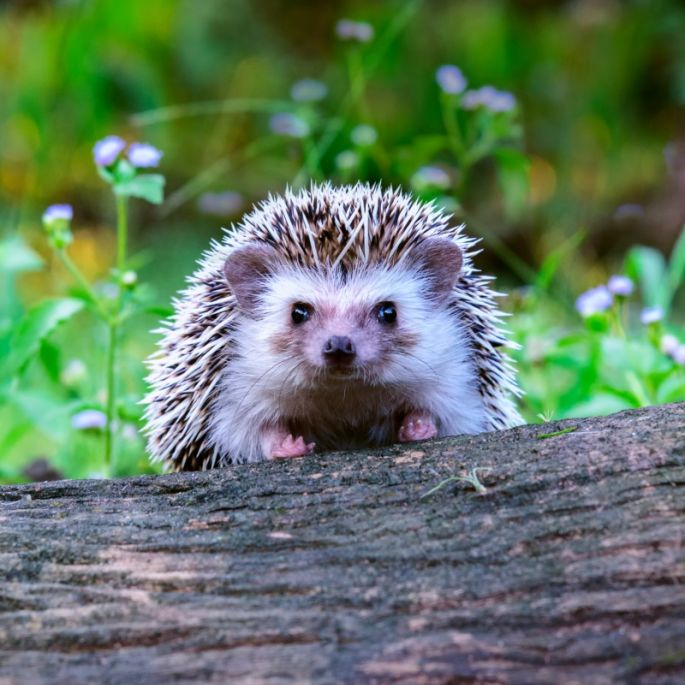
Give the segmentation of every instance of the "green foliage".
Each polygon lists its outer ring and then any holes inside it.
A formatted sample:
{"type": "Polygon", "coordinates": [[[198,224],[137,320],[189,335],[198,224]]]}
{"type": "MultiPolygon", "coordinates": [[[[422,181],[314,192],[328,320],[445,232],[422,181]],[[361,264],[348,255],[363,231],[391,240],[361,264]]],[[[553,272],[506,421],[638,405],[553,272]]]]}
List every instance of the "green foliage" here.
{"type": "Polygon", "coordinates": [[[665,185],[664,143],[676,134],[685,80],[685,52],[674,47],[685,30],[685,12],[677,0],[649,3],[573,3],[560,9],[548,4],[400,2],[344,3],[332,9],[367,19],[376,29],[371,41],[336,39],[334,10],[323,6],[308,10],[306,27],[297,3],[235,3],[227,13],[221,1],[14,3],[0,9],[0,342],[0,480],[20,480],[26,463],[44,455],[68,477],[123,475],[151,471],[144,457],[139,400],[145,391],[143,360],[153,348],[149,329],[170,312],[168,301],[218,228],[268,192],[327,178],[334,182],[377,181],[410,188],[420,197],[438,202],[485,239],[481,266],[514,284],[506,300],[523,390],[522,410],[529,421],[603,413],[650,403],[684,399],[682,287],[685,276],[685,232],[677,241],[668,260],[656,248],[644,245],[607,219],[618,205],[659,194],[665,185]],[[597,234],[619,229],[628,248],[622,271],[638,285],[641,297],[615,298],[611,307],[582,318],[573,310],[574,295],[605,277],[625,252],[599,254],[597,234]],[[164,177],[134,164],[123,149],[92,173],[92,142],[110,131],[151,140],[165,149],[164,166],[172,191],[164,198],[164,177]],[[76,219],[49,219],[40,234],[38,216],[55,199],[73,201],[76,219]],[[226,188],[240,191],[226,207],[203,209],[207,190],[219,197],[226,188]],[[639,322],[642,307],[661,307],[664,319],[646,326],[639,322]],[[436,68],[445,63],[458,64],[464,74],[449,69],[447,81],[436,82],[436,68]],[[109,230],[111,198],[116,208],[116,231],[109,230]],[[320,78],[313,86],[294,88],[300,78],[320,78]]]}
{"type": "MultiPolygon", "coordinates": [[[[574,322],[558,302],[539,286],[521,291],[514,299],[512,326],[515,339],[522,346],[515,354],[521,374],[521,383],[526,392],[524,400],[526,418],[530,420],[599,415],[630,408],[685,400],[685,337],[682,325],[667,319],[668,309],[681,282],[671,274],[679,273],[684,229],[668,262],[656,251],[642,247],[633,248],[625,261],[626,271],[639,280],[643,306],[654,307],[654,321],[649,322],[631,297],[617,295],[609,307],[601,306],[586,316],[582,326],[579,318],[574,322]]],[[[547,277],[539,283],[549,284],[547,277]]]]}
{"type": "Polygon", "coordinates": [[[0,370],[0,386],[3,379],[9,380],[20,376],[29,362],[34,358],[41,349],[41,345],[53,334],[57,327],[63,324],[83,309],[84,301],[72,298],[61,298],[59,299],[48,299],[33,307],[14,328],[10,343],[10,352],[0,370]]]}

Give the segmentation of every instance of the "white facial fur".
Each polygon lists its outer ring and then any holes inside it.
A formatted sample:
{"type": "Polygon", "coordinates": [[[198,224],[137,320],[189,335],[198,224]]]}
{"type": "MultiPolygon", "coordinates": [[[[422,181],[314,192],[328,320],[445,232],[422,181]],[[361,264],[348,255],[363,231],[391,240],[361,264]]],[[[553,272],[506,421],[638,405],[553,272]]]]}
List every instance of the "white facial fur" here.
{"type": "Polygon", "coordinates": [[[486,430],[485,415],[465,334],[455,312],[448,311],[449,297],[435,298],[425,271],[413,264],[390,270],[377,265],[343,276],[338,272],[306,270],[280,264],[263,281],[264,290],[249,302],[234,334],[235,345],[224,373],[219,400],[214,407],[213,436],[217,448],[230,454],[240,454],[241,460],[256,461],[263,458],[258,435],[260,428],[282,424],[323,448],[343,448],[394,442],[398,416],[413,409],[425,410],[435,417],[440,435],[486,430]],[[321,351],[330,336],[348,336],[353,342],[357,353],[347,372],[331,372],[321,351]],[[377,316],[378,304],[391,301],[397,309],[397,320],[391,324],[380,323],[377,316]],[[310,319],[295,325],[291,316],[294,303],[305,303],[311,307],[310,319]]]}

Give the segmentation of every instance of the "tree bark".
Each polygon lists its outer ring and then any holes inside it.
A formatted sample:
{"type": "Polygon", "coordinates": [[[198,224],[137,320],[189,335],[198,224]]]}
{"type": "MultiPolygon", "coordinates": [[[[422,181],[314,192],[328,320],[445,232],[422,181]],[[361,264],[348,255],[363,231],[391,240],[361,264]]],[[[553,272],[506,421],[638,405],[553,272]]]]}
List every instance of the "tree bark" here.
{"type": "Polygon", "coordinates": [[[106,481],[66,481],[0,488],[0,685],[122,683],[399,683],[428,685],[454,683],[586,684],[641,683],[652,685],[685,682],[685,403],[628,412],[602,418],[575,420],[355,453],[334,453],[213,471],[106,481]],[[440,481],[478,467],[492,470],[478,472],[486,491],[479,495],[469,483],[453,481],[427,495],[440,481]]]}

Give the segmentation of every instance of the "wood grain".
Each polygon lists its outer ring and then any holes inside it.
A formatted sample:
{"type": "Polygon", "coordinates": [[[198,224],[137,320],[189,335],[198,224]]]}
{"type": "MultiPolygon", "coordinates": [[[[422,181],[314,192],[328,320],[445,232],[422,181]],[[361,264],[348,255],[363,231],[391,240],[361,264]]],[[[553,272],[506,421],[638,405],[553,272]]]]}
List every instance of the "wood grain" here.
{"type": "Polygon", "coordinates": [[[390,683],[423,684],[472,683],[641,683],[659,685],[685,682],[685,403],[587,419],[358,453],[337,453],[207,472],[105,481],[66,481],[0,488],[0,685],[124,683],[390,683]],[[463,474],[474,466],[492,469],[481,477],[488,491],[480,495],[464,483],[450,483],[428,497],[422,496],[447,476],[463,474]],[[539,439],[569,426],[574,431],[539,439]]]}

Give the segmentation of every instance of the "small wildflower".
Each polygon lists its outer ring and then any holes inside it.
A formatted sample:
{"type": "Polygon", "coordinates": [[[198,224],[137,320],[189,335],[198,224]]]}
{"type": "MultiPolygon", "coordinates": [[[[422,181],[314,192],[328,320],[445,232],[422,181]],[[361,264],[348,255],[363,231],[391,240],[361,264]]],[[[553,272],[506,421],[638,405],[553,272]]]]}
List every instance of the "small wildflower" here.
{"type": "Polygon", "coordinates": [[[126,440],[131,441],[136,441],[138,438],[138,431],[135,425],[127,422],[123,425],[121,433],[122,437],[126,440]]]}
{"type": "Polygon", "coordinates": [[[494,112],[504,112],[512,110],[516,105],[516,99],[510,92],[500,91],[491,86],[484,86],[479,89],[466,92],[461,103],[464,109],[472,110],[482,106],[494,112]]]}
{"type": "Polygon", "coordinates": [[[644,215],[644,209],[641,205],[633,203],[626,203],[617,207],[613,214],[613,219],[616,221],[628,221],[638,219],[644,215]]]}
{"type": "Polygon", "coordinates": [[[120,278],[120,282],[123,287],[127,289],[132,289],[136,284],[138,280],[138,276],[136,272],[132,270],[127,270],[121,274],[120,278]]]}
{"type": "Polygon", "coordinates": [[[609,280],[607,286],[610,292],[615,296],[628,297],[633,293],[634,287],[633,281],[628,277],[621,275],[612,275],[609,280]]]}
{"type": "Polygon", "coordinates": [[[73,217],[73,209],[71,205],[67,204],[56,204],[48,207],[43,213],[42,217],[44,224],[48,225],[56,221],[71,221],[73,217]]]}
{"type": "Polygon", "coordinates": [[[326,97],[328,90],[327,86],[320,81],[312,79],[301,79],[293,84],[290,93],[293,100],[297,102],[308,102],[319,101],[326,97]]]}
{"type": "Polygon", "coordinates": [[[505,91],[497,91],[495,95],[490,99],[484,103],[492,112],[505,112],[513,110],[516,106],[516,99],[512,93],[505,91]]]}
{"type": "Polygon", "coordinates": [[[341,152],[336,156],[335,160],[337,168],[342,171],[348,171],[357,167],[359,163],[359,156],[352,150],[346,150],[341,152]]]}
{"type": "Polygon", "coordinates": [[[366,43],[372,40],[375,34],[372,26],[365,22],[354,21],[349,19],[341,19],[336,25],[336,34],[340,39],[347,40],[355,40],[362,43],[366,43]]]}
{"type": "Polygon", "coordinates": [[[435,77],[438,84],[443,92],[452,95],[460,94],[466,89],[467,82],[461,70],[456,65],[443,65],[436,70],[435,77]]]}
{"type": "Polygon", "coordinates": [[[240,193],[233,191],[214,192],[203,193],[199,198],[197,204],[199,211],[206,214],[220,216],[230,216],[238,213],[242,208],[244,204],[244,199],[240,193]]]}
{"type": "Polygon", "coordinates": [[[284,112],[273,115],[270,120],[269,125],[272,131],[275,133],[296,138],[304,138],[308,136],[310,132],[309,124],[301,118],[291,113],[284,112]]]}
{"type": "Polygon", "coordinates": [[[82,360],[78,359],[71,359],[65,366],[60,375],[60,380],[62,384],[68,387],[72,387],[76,386],[87,378],[88,375],[86,366],[82,360]]]}
{"type": "Polygon", "coordinates": [[[591,289],[581,294],[576,301],[576,309],[584,318],[603,311],[611,307],[613,300],[612,294],[606,286],[602,285],[591,289]]]}
{"type": "Polygon", "coordinates": [[[665,334],[661,339],[660,344],[660,348],[663,353],[669,356],[673,356],[676,351],[680,345],[679,340],[673,335],[669,334],[665,334]]]}
{"type": "Polygon", "coordinates": [[[685,344],[680,344],[674,351],[671,356],[676,363],[681,366],[685,366],[685,344]]]}
{"type": "Polygon", "coordinates": [[[164,153],[148,143],[140,143],[136,142],[131,144],[128,151],[128,159],[136,168],[152,168],[157,167],[164,153]]]}
{"type": "Polygon", "coordinates": [[[352,129],[350,136],[351,141],[357,146],[364,147],[373,145],[377,141],[378,135],[376,130],[373,126],[366,124],[359,124],[352,129]]]}
{"type": "Polygon", "coordinates": [[[647,325],[654,324],[660,322],[663,318],[663,310],[659,307],[650,307],[643,310],[640,316],[640,320],[643,325],[647,325]]]}
{"type": "Polygon", "coordinates": [[[94,146],[93,151],[95,162],[98,166],[106,167],[112,165],[116,160],[126,145],[125,141],[117,135],[110,135],[99,141],[94,146]]]}
{"type": "Polygon", "coordinates": [[[421,167],[415,172],[410,181],[412,186],[418,190],[425,190],[431,188],[435,188],[444,190],[450,187],[451,183],[451,179],[448,173],[442,167],[431,165],[427,165],[421,167]]]}
{"type": "Polygon", "coordinates": [[[48,207],[44,212],[42,217],[43,223],[49,242],[53,248],[60,250],[65,248],[72,243],[73,237],[70,227],[70,222],[73,217],[73,208],[67,204],[56,204],[48,207]]]}
{"type": "Polygon", "coordinates": [[[88,409],[77,413],[72,417],[71,422],[73,428],[77,430],[101,430],[105,428],[107,423],[107,416],[101,411],[92,409],[88,409]]]}

